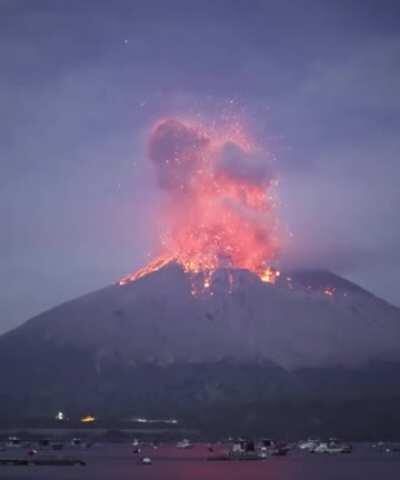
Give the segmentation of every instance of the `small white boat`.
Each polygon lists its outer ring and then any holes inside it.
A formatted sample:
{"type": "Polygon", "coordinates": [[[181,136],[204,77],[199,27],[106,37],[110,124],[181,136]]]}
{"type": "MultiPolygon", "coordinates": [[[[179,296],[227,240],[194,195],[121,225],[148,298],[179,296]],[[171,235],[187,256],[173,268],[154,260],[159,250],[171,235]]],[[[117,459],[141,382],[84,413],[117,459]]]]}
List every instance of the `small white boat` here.
{"type": "Polygon", "coordinates": [[[298,445],[298,448],[301,450],[310,451],[314,451],[315,449],[320,443],[318,440],[310,439],[307,440],[302,442],[301,441],[298,445]]]}
{"type": "Polygon", "coordinates": [[[140,463],[143,465],[151,465],[152,463],[152,461],[150,457],[143,457],[140,459],[140,463]]]}
{"type": "Polygon", "coordinates": [[[313,450],[311,451],[314,453],[323,453],[332,454],[351,453],[352,449],[351,445],[346,444],[342,444],[334,442],[322,442],[313,450]]]}
{"type": "Polygon", "coordinates": [[[179,441],[176,445],[177,448],[186,449],[193,447],[193,445],[188,439],[184,439],[180,441],[179,441]]]}

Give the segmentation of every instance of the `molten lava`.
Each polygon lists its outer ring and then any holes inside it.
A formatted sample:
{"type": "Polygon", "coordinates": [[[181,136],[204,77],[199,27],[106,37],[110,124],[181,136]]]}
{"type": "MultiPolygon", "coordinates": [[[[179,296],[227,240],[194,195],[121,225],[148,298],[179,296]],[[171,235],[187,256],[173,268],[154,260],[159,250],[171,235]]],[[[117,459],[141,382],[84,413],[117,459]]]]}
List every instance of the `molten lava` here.
{"type": "Polygon", "coordinates": [[[277,183],[271,173],[266,152],[254,143],[237,123],[219,130],[172,119],[167,119],[156,124],[150,135],[148,151],[149,158],[154,166],[160,188],[166,192],[166,201],[161,213],[163,226],[159,254],[146,266],[135,273],[122,278],[119,283],[123,285],[136,280],[174,261],[181,265],[186,272],[204,274],[204,290],[210,288],[213,271],[222,267],[245,269],[252,271],[263,281],[273,283],[280,273],[271,266],[275,260],[280,246],[279,224],[277,219],[275,193],[277,183]]]}

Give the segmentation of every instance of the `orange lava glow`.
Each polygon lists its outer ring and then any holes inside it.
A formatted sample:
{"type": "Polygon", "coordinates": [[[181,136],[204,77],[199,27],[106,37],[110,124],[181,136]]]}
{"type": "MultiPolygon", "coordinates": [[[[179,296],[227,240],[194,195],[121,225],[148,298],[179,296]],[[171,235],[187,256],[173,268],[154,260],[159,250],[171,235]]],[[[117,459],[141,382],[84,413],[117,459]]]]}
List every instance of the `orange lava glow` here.
{"type": "Polygon", "coordinates": [[[94,416],[88,415],[83,417],[82,417],[80,421],[82,422],[80,423],[91,423],[95,422],[96,418],[94,416]]]}
{"type": "Polygon", "coordinates": [[[160,256],[156,258],[151,261],[144,267],[132,274],[122,278],[119,282],[119,285],[124,285],[127,283],[132,282],[150,273],[158,270],[169,263],[174,260],[174,257],[166,255],[164,256],[160,256]]]}
{"type": "Polygon", "coordinates": [[[268,154],[249,137],[237,121],[221,129],[174,119],[166,119],[157,123],[150,133],[148,152],[150,161],[154,164],[159,186],[166,194],[165,204],[160,214],[164,226],[160,241],[160,252],[148,265],[120,280],[119,285],[134,281],[174,261],[181,265],[185,272],[204,274],[204,290],[210,290],[213,272],[220,267],[246,269],[257,274],[262,281],[274,283],[280,272],[272,267],[279,251],[280,241],[280,230],[276,212],[276,191],[278,184],[268,169],[268,154]]]}

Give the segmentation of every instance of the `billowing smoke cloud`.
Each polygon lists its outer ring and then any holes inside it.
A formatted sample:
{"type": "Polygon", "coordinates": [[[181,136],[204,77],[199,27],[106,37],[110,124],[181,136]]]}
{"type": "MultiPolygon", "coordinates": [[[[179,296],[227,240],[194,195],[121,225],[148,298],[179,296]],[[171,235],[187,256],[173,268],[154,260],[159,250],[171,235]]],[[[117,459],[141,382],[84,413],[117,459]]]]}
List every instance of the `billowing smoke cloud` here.
{"type": "Polygon", "coordinates": [[[217,171],[227,176],[247,183],[267,186],[273,178],[271,166],[260,153],[250,153],[246,152],[238,145],[232,142],[228,142],[222,147],[216,167],[217,171]]]}
{"type": "Polygon", "coordinates": [[[172,119],[168,119],[159,124],[152,133],[149,144],[149,156],[156,168],[158,183],[161,188],[171,192],[185,192],[189,186],[192,177],[196,174],[196,170],[200,168],[202,160],[202,153],[209,143],[209,139],[193,128],[188,127],[176,120],[172,119]]]}
{"type": "Polygon", "coordinates": [[[271,164],[265,151],[253,151],[247,144],[245,148],[234,140],[219,141],[217,149],[213,144],[213,139],[204,131],[197,127],[188,126],[176,119],[167,119],[158,124],[151,134],[149,145],[149,157],[155,166],[159,186],[163,189],[172,192],[185,192],[190,186],[193,179],[200,170],[207,168],[214,171],[216,176],[223,176],[239,183],[249,184],[267,187],[273,179],[271,164]]]}
{"type": "MultiPolygon", "coordinates": [[[[196,125],[174,119],[167,119],[158,123],[152,131],[149,140],[149,158],[155,167],[158,186],[169,195],[161,211],[162,223],[167,226],[161,237],[161,255],[151,263],[149,268],[158,268],[171,259],[175,259],[188,271],[212,271],[222,265],[251,270],[262,278],[270,278],[266,274],[276,258],[280,245],[280,235],[273,197],[273,176],[267,161],[268,155],[253,143],[236,122],[233,129],[226,126],[220,130],[201,125],[196,125]]],[[[139,274],[145,274],[150,269],[145,268],[139,274]]]]}

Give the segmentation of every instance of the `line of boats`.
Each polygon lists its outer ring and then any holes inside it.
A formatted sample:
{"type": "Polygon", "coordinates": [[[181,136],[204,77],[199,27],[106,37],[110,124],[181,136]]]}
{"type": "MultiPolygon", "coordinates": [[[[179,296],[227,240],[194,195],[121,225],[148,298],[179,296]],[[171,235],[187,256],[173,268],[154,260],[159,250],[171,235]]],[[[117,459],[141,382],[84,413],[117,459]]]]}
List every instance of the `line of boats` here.
{"type": "MultiPolygon", "coordinates": [[[[294,443],[289,443],[265,439],[255,441],[243,438],[234,439],[230,438],[225,441],[205,444],[194,444],[189,439],[185,438],[176,443],[175,448],[185,450],[196,446],[201,448],[205,454],[203,458],[209,461],[232,461],[264,460],[276,456],[284,456],[295,450],[306,453],[317,454],[350,454],[353,450],[352,445],[333,438],[327,440],[309,439],[294,443]]],[[[56,464],[63,465],[76,464],[85,465],[84,461],[74,456],[77,450],[90,448],[93,443],[85,442],[78,438],[62,442],[45,439],[36,440],[36,442],[24,442],[15,436],[10,436],[0,447],[0,451],[14,451],[19,448],[24,453],[25,457],[6,458],[0,457],[0,465],[15,464],[44,465],[56,464]],[[71,454],[63,457],[54,451],[54,457],[50,455],[51,451],[65,450],[71,454]]],[[[138,463],[145,465],[152,465],[149,448],[156,451],[160,446],[172,447],[166,443],[161,444],[156,441],[151,442],[134,439],[131,444],[138,463]]],[[[383,453],[400,452],[400,444],[379,442],[369,447],[383,453]]]]}
{"type": "Polygon", "coordinates": [[[69,448],[73,447],[86,448],[90,448],[93,444],[90,442],[84,442],[79,438],[75,437],[68,441],[67,442],[53,441],[47,438],[42,438],[34,442],[28,441],[22,441],[19,437],[15,436],[11,436],[2,444],[0,444],[0,451],[11,449],[27,449],[28,453],[35,454],[37,450],[54,450],[56,451],[64,449],[65,447],[69,448]]]}
{"type": "Polygon", "coordinates": [[[268,439],[257,442],[250,440],[239,439],[232,444],[230,450],[222,453],[215,453],[213,447],[209,447],[210,454],[207,459],[210,461],[226,461],[233,460],[237,461],[260,460],[264,460],[272,456],[286,456],[291,447],[287,444],[273,441],[268,439]]]}
{"type": "Polygon", "coordinates": [[[340,442],[335,439],[331,439],[327,441],[324,441],[309,439],[299,443],[298,448],[303,451],[306,451],[312,453],[342,454],[348,454],[352,452],[352,444],[340,442]]]}
{"type": "MultiPolygon", "coordinates": [[[[225,442],[218,442],[214,444],[207,444],[208,454],[207,460],[256,460],[265,459],[274,456],[285,456],[291,451],[295,450],[315,454],[350,454],[353,450],[353,446],[349,443],[333,438],[327,440],[313,439],[309,439],[294,443],[288,443],[276,441],[269,439],[264,439],[256,441],[240,438],[236,440],[230,439],[225,442]]],[[[379,451],[388,453],[393,452],[400,452],[400,444],[379,442],[369,446],[379,451]]],[[[192,449],[195,445],[189,439],[185,438],[176,443],[176,448],[181,449],[192,449]]],[[[139,440],[135,439],[131,445],[135,447],[133,452],[140,456],[141,450],[139,440]]],[[[152,444],[154,449],[158,449],[158,444],[152,444]]]]}
{"type": "MultiPolygon", "coordinates": [[[[289,451],[297,449],[311,453],[342,454],[348,454],[352,452],[352,444],[341,442],[335,439],[331,439],[324,441],[309,439],[296,444],[292,444],[265,439],[257,442],[251,440],[239,439],[232,443],[230,449],[222,453],[217,453],[214,446],[209,445],[208,449],[210,454],[207,460],[254,460],[265,459],[274,456],[283,456],[287,455],[289,451]]],[[[189,440],[185,439],[177,443],[176,447],[185,449],[193,446],[189,440]]]]}
{"type": "MultiPolygon", "coordinates": [[[[208,460],[256,460],[265,459],[274,456],[283,456],[287,455],[289,451],[296,448],[312,453],[343,454],[352,452],[352,444],[340,442],[334,439],[330,439],[329,441],[309,440],[295,444],[290,444],[282,442],[278,442],[268,439],[264,439],[257,442],[251,440],[239,439],[232,443],[230,449],[222,453],[216,451],[215,447],[211,445],[208,446],[209,455],[208,460]]],[[[184,439],[177,443],[176,447],[182,449],[192,448],[193,444],[188,439],[184,439]]]]}

